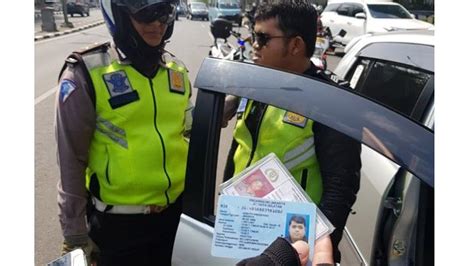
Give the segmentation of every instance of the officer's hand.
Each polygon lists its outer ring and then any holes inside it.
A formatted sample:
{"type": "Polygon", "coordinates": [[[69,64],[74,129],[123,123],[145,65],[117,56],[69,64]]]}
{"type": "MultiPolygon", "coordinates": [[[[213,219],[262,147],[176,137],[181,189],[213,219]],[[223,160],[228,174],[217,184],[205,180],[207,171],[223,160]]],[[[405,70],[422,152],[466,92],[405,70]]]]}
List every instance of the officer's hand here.
{"type": "Polygon", "coordinates": [[[227,95],[225,99],[224,110],[222,122],[222,128],[223,128],[227,127],[228,123],[228,121],[232,119],[232,118],[235,114],[238,107],[239,102],[239,98],[235,96],[231,95],[227,95]]]}
{"type": "Polygon", "coordinates": [[[82,235],[66,236],[65,237],[62,247],[61,255],[65,255],[65,254],[74,250],[78,248],[81,248],[86,256],[88,265],[95,265],[95,259],[94,259],[92,254],[97,252],[98,254],[99,250],[96,244],[89,238],[87,234],[82,235]]]}

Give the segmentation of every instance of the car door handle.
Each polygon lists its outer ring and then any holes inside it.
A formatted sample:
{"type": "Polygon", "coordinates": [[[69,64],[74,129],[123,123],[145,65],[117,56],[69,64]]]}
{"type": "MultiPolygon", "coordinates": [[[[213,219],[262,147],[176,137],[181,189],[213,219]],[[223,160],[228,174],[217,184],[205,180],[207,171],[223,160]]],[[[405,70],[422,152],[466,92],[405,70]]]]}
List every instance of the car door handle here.
{"type": "Polygon", "coordinates": [[[335,21],[331,19],[330,22],[333,23],[335,21]]]}
{"type": "Polygon", "coordinates": [[[347,22],[348,25],[352,25],[352,23],[351,22],[347,22]]]}

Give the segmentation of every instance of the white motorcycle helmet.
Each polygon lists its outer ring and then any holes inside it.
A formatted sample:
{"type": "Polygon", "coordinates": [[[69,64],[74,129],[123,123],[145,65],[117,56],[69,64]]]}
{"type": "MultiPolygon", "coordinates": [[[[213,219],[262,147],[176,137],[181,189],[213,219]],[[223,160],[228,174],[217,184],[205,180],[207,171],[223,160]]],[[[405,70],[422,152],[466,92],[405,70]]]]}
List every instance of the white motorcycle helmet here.
{"type": "Polygon", "coordinates": [[[138,57],[144,57],[155,54],[161,54],[166,40],[170,38],[173,32],[174,22],[176,15],[177,0],[101,0],[100,5],[104,19],[115,44],[126,57],[132,60],[138,57]],[[160,44],[156,47],[152,47],[145,43],[145,42],[136,31],[129,18],[131,17],[140,22],[151,22],[158,20],[162,23],[166,23],[168,26],[160,44]]]}

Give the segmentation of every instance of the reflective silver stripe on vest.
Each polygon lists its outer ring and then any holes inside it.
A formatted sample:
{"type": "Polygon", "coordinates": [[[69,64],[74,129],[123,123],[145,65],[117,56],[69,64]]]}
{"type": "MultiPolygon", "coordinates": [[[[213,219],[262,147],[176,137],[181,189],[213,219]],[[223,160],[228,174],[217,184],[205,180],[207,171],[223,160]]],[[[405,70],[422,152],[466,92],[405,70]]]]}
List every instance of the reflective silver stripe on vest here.
{"type": "Polygon", "coordinates": [[[101,123],[113,132],[114,132],[120,135],[125,137],[126,135],[124,130],[114,125],[109,121],[105,119],[100,117],[101,116],[97,116],[97,122],[100,123],[101,123]]]}
{"type": "Polygon", "coordinates": [[[289,151],[284,155],[283,162],[286,162],[292,160],[296,157],[300,155],[306,151],[309,147],[314,146],[314,136],[310,136],[312,137],[306,139],[302,144],[293,149],[289,151]]]}
{"type": "Polygon", "coordinates": [[[120,137],[126,137],[125,131],[122,129],[114,125],[109,121],[102,118],[98,116],[97,118],[96,127],[97,131],[103,134],[113,141],[117,143],[123,147],[127,149],[128,147],[128,143],[127,143],[126,139],[120,137]],[[121,135],[122,136],[117,136],[117,134],[121,135]]]}
{"type": "Polygon", "coordinates": [[[314,146],[311,146],[310,149],[309,149],[301,155],[290,161],[286,162],[284,162],[284,165],[290,170],[299,164],[312,157],[313,156],[315,156],[315,151],[314,146]]]}

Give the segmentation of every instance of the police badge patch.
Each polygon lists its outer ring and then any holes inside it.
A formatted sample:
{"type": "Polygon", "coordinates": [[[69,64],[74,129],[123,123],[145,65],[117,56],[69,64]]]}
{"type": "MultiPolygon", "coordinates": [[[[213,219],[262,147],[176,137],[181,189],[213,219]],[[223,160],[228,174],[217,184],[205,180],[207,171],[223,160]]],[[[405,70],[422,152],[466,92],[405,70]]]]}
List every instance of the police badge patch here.
{"type": "Polygon", "coordinates": [[[60,92],[59,97],[61,102],[64,103],[67,98],[76,88],[76,84],[72,80],[65,79],[63,79],[60,85],[60,92]]]}
{"type": "Polygon", "coordinates": [[[106,74],[102,75],[106,83],[109,94],[113,97],[124,94],[132,92],[132,88],[125,72],[121,70],[116,72],[106,74]]]}
{"type": "Polygon", "coordinates": [[[297,126],[303,128],[305,127],[308,119],[298,114],[292,112],[286,111],[285,116],[284,114],[283,122],[297,126]]]}
{"type": "Polygon", "coordinates": [[[178,93],[183,94],[185,93],[185,89],[184,76],[182,73],[175,71],[171,69],[168,69],[168,72],[170,84],[170,91],[178,93]]]}

